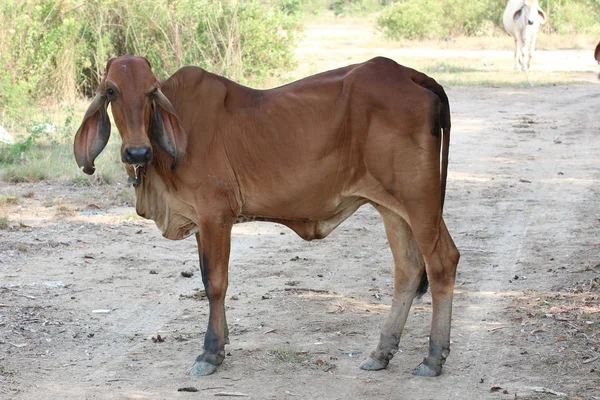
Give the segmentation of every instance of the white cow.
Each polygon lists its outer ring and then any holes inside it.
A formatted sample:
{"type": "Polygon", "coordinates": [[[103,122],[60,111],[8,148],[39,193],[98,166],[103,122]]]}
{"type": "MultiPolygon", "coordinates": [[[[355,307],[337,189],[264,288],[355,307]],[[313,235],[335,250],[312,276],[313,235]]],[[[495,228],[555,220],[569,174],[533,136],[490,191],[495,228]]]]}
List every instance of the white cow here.
{"type": "Polygon", "coordinates": [[[546,15],[539,5],[538,0],[509,0],[503,15],[503,21],[505,29],[509,35],[513,36],[515,43],[515,61],[514,68],[518,69],[520,64],[522,71],[527,71],[530,66],[530,62],[534,52],[537,32],[540,24],[546,24],[546,15]]]}

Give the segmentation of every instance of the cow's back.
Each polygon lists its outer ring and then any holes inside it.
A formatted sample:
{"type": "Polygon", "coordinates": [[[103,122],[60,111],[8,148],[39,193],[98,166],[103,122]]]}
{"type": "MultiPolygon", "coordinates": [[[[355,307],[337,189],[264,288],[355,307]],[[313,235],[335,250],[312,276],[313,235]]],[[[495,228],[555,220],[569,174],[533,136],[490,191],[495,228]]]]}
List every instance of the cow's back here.
{"type": "Polygon", "coordinates": [[[381,157],[374,155],[384,149],[379,146],[388,141],[409,145],[416,140],[410,137],[414,132],[401,126],[421,126],[431,120],[432,113],[439,109],[437,96],[425,86],[438,84],[427,76],[388,59],[379,57],[369,61],[310,77],[286,86],[263,92],[255,107],[235,113],[236,126],[245,126],[244,130],[228,129],[224,134],[229,136],[227,151],[236,162],[236,172],[244,199],[246,214],[270,217],[270,210],[289,210],[288,218],[294,219],[309,215],[311,219],[325,219],[339,209],[342,199],[366,172],[365,156],[373,160],[381,157]]]}

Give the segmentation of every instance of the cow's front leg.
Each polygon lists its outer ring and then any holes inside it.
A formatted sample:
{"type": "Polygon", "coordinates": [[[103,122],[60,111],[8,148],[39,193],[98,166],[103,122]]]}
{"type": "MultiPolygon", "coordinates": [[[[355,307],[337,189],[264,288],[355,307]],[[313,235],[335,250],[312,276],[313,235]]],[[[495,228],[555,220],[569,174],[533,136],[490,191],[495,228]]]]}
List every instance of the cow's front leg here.
{"type": "Polygon", "coordinates": [[[518,56],[518,65],[520,65],[520,69],[524,72],[526,68],[525,51],[525,40],[523,39],[519,39],[518,42],[518,50],[517,48],[518,56]]]}
{"type": "Polygon", "coordinates": [[[187,374],[199,376],[212,374],[225,358],[224,346],[228,341],[228,331],[226,319],[224,302],[228,283],[228,266],[230,250],[230,244],[232,223],[218,219],[209,218],[200,221],[199,230],[196,234],[203,282],[209,303],[209,319],[204,342],[204,350],[190,369],[187,374]]]}

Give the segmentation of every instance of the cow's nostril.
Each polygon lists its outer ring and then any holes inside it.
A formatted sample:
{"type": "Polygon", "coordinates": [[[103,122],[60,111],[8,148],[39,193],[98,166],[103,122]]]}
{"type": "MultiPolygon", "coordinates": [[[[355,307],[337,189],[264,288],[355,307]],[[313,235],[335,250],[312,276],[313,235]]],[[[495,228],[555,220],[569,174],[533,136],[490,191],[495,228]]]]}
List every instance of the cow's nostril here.
{"type": "Polygon", "coordinates": [[[147,147],[130,147],[125,150],[125,161],[130,164],[145,164],[149,162],[151,158],[152,154],[151,152],[151,148],[147,147]]]}

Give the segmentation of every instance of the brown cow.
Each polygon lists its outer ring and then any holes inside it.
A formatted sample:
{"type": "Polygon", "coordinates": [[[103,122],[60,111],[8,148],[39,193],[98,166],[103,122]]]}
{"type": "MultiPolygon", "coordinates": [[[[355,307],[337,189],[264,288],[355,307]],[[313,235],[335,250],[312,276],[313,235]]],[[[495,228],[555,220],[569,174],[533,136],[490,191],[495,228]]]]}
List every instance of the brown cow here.
{"type": "Polygon", "coordinates": [[[374,206],[382,217],[394,259],[394,294],[391,311],[381,331],[379,344],[360,368],[371,370],[383,369],[398,350],[399,341],[413,298],[427,289],[427,275],[431,283],[433,311],[428,357],[412,372],[422,376],[438,376],[449,352],[452,297],[459,254],[442,218],[450,136],[450,110],[444,89],[429,77],[383,57],[326,72],[271,90],[253,90],[196,67],[183,67],[165,81],[157,80],[146,58],[127,56],[109,60],[106,73],[76,135],[74,149],[77,164],[88,174],[94,173],[94,159],[105,148],[111,129],[106,107],[110,104],[122,140],[121,157],[135,186],[137,214],[154,221],[165,237],[180,240],[195,232],[203,281],[209,301],[209,319],[202,353],[188,373],[194,375],[210,375],[225,358],[224,345],[229,342],[224,303],[228,281],[228,267],[232,225],[250,219],[275,222],[288,226],[305,240],[322,239],[366,202],[374,206]]]}
{"type": "Polygon", "coordinates": [[[600,64],[600,41],[595,48],[594,56],[595,60],[600,64]]]}

